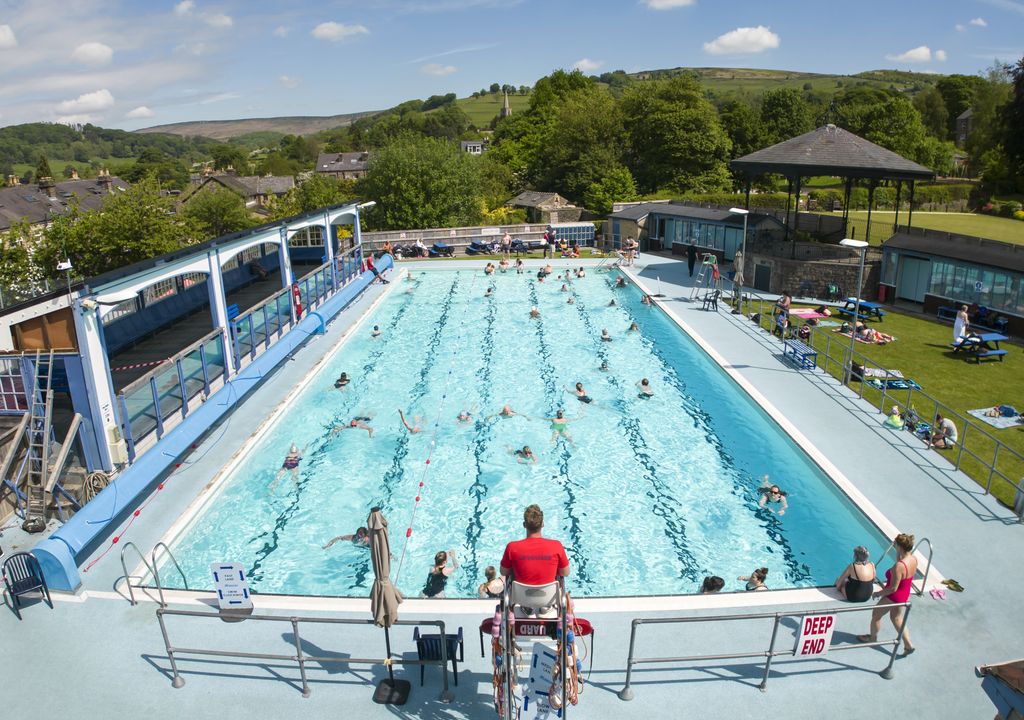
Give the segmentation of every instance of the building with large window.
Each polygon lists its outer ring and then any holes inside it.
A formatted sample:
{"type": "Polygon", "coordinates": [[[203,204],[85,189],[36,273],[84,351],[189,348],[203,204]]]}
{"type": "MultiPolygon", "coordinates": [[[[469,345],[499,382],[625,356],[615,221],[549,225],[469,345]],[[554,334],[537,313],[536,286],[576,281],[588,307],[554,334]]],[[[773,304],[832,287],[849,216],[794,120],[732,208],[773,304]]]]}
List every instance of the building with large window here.
{"type": "MultiPolygon", "coordinates": [[[[742,215],[726,210],[692,206],[673,202],[645,202],[623,207],[608,216],[607,230],[613,247],[617,249],[628,236],[638,240],[641,251],[668,250],[684,254],[688,245],[695,244],[701,252],[716,252],[722,259],[731,260],[742,243],[744,219],[742,215]]],[[[783,234],[783,223],[769,215],[750,212],[747,223],[748,241],[783,234]]]]}
{"type": "Polygon", "coordinates": [[[939,307],[976,304],[1007,318],[1011,332],[1024,333],[1024,246],[979,238],[901,227],[898,232],[883,245],[883,263],[879,295],[890,301],[919,303],[925,312],[937,312],[939,307]]]}

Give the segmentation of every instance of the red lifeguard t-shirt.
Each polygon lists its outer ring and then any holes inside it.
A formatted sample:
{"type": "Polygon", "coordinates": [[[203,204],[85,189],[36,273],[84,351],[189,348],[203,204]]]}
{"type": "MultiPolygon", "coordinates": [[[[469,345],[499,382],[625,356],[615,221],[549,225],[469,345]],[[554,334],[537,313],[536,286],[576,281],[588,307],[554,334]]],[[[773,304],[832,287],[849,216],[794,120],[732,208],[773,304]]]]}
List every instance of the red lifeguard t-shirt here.
{"type": "Polygon", "coordinates": [[[531,585],[544,585],[555,581],[558,569],[568,568],[569,562],[563,546],[558,540],[536,537],[507,543],[501,562],[501,567],[511,569],[516,582],[531,585]]]}

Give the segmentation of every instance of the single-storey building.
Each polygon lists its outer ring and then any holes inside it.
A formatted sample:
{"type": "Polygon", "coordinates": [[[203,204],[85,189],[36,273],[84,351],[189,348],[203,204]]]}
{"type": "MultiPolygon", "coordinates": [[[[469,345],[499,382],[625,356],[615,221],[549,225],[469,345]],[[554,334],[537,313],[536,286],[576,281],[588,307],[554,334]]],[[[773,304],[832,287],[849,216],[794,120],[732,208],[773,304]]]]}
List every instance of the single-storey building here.
{"type": "MultiPolygon", "coordinates": [[[[721,259],[731,260],[742,244],[744,216],[727,210],[692,206],[674,202],[642,202],[625,206],[609,215],[605,233],[614,248],[618,248],[627,237],[632,237],[639,242],[641,251],[660,250],[671,250],[676,253],[685,253],[689,244],[695,244],[701,252],[716,252],[721,259]]],[[[748,240],[777,236],[782,237],[785,225],[773,216],[751,212],[747,217],[748,240]]]]}
{"type": "Polygon", "coordinates": [[[898,232],[883,244],[883,262],[878,297],[891,302],[908,302],[918,304],[925,313],[937,313],[940,307],[976,304],[1008,319],[1010,332],[1024,335],[1024,246],[974,237],[969,237],[915,228],[909,229],[901,226],[898,232]]]}
{"type": "Polygon", "coordinates": [[[484,152],[485,146],[483,140],[465,140],[460,142],[461,150],[466,153],[479,156],[484,152]]]}
{"type": "Polygon", "coordinates": [[[583,209],[576,206],[558,193],[533,191],[525,191],[505,203],[507,207],[522,208],[527,209],[527,222],[532,223],[546,223],[575,222],[579,220],[583,209]]]}
{"type": "Polygon", "coordinates": [[[33,226],[46,226],[54,216],[66,213],[71,203],[76,200],[82,210],[98,209],[106,195],[127,189],[128,184],[104,170],[96,179],[73,179],[57,181],[51,178],[41,178],[37,184],[21,185],[13,178],[8,179],[9,186],[0,188],[0,232],[5,232],[15,223],[26,220],[33,226]]]}
{"type": "Polygon", "coordinates": [[[357,180],[365,176],[368,169],[370,153],[366,151],[358,152],[332,153],[319,153],[316,165],[316,173],[338,179],[357,180]]]}

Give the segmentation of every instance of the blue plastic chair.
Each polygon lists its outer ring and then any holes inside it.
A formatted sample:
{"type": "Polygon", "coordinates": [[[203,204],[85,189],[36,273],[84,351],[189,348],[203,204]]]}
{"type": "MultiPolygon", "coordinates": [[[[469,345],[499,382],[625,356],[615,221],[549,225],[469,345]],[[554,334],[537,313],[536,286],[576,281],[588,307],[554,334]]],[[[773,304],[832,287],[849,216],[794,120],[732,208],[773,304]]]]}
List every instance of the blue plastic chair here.
{"type": "Polygon", "coordinates": [[[13,609],[20,621],[22,619],[20,611],[20,596],[36,591],[40,591],[46,603],[53,609],[53,605],[39,561],[29,552],[20,552],[12,555],[3,564],[3,579],[13,609]]]}
{"type": "MultiPolygon", "coordinates": [[[[441,663],[442,657],[441,634],[421,634],[418,626],[414,630],[413,639],[416,644],[418,657],[420,661],[441,663]]],[[[458,686],[457,662],[464,661],[463,628],[459,627],[456,635],[446,633],[445,638],[447,642],[447,657],[451,661],[454,678],[454,684],[458,686]]],[[[425,665],[421,664],[421,687],[424,683],[425,665]]]]}

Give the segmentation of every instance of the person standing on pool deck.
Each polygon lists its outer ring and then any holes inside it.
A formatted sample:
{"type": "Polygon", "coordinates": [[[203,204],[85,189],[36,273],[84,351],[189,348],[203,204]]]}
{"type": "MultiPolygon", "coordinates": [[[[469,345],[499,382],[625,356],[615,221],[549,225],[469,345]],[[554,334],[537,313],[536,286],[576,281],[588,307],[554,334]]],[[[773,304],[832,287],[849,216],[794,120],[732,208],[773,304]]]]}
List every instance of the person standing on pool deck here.
{"type": "Polygon", "coordinates": [[[697,250],[696,245],[691,242],[687,249],[687,262],[689,273],[689,277],[693,277],[697,256],[697,250]]]}
{"type": "Polygon", "coordinates": [[[283,463],[270,487],[275,487],[277,483],[286,472],[290,472],[292,476],[293,481],[297,482],[299,465],[303,455],[308,447],[308,444],[300,451],[297,445],[293,443],[290,447],[289,451],[284,459],[283,463]]]}
{"type": "MultiPolygon", "coordinates": [[[[564,548],[561,542],[543,537],[544,514],[538,505],[533,504],[525,508],[523,526],[526,531],[526,539],[509,542],[504,551],[500,566],[500,574],[525,585],[546,585],[555,581],[557,577],[565,577],[569,575],[570,565],[564,548]]],[[[545,612],[549,608],[523,608],[529,616],[536,611],[545,612]]]]}
{"type": "MultiPolygon", "coordinates": [[[[889,614],[894,628],[899,631],[905,609],[899,606],[893,607],[893,605],[906,602],[910,597],[913,579],[918,569],[917,559],[913,556],[914,535],[902,534],[897,535],[894,541],[898,556],[897,562],[885,573],[886,585],[876,593],[882,596],[872,614],[870,635],[857,635],[858,642],[876,642],[882,618],[885,614],[889,614]]],[[[911,640],[907,630],[904,626],[902,642],[904,647],[903,657],[912,654],[916,649],[911,640]]]]}
{"type": "Polygon", "coordinates": [[[962,305],[957,313],[953,328],[953,342],[957,344],[961,342],[967,336],[970,323],[967,305],[962,305]]]}

